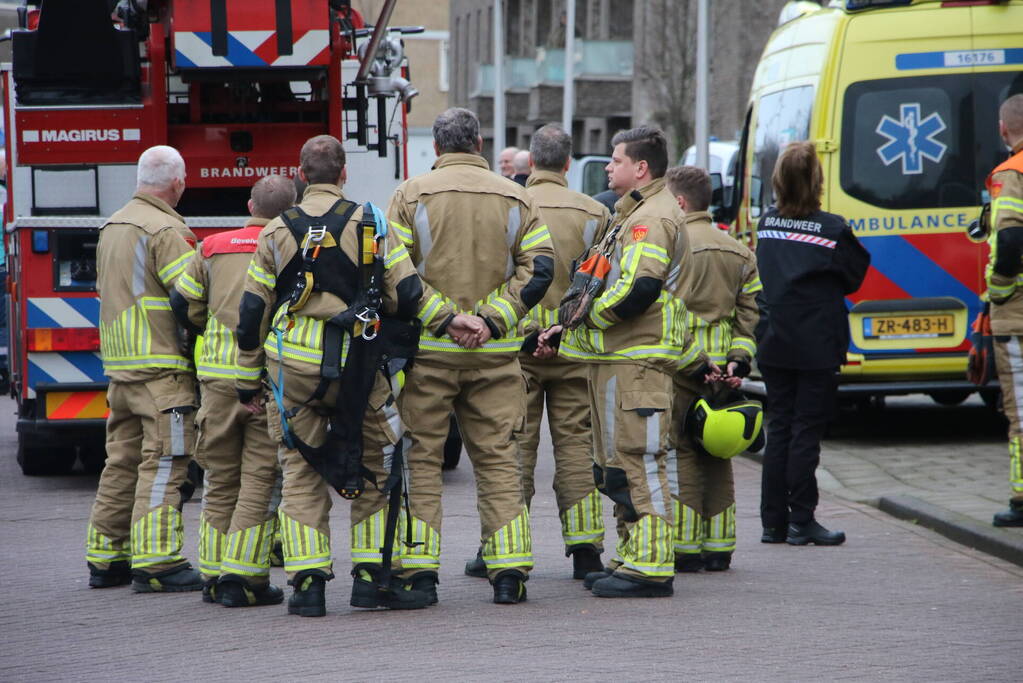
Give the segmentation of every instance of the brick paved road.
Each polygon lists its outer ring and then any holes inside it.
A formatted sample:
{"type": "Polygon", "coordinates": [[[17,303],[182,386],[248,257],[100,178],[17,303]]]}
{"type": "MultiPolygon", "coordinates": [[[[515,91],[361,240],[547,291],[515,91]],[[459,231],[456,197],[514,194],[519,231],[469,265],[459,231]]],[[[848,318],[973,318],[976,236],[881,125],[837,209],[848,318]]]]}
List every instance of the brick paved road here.
{"type": "MultiPolygon", "coordinates": [[[[96,480],[85,476],[39,479],[22,477],[15,463],[11,406],[4,402],[0,419],[0,548],[5,549],[0,578],[0,681],[114,680],[143,681],[531,680],[766,680],[1018,681],[1019,615],[1023,602],[1023,569],[961,547],[925,529],[890,518],[868,506],[824,495],[820,516],[850,534],[845,547],[820,549],[760,545],[757,513],[759,469],[753,462],[737,461],[740,549],[730,573],[678,577],[674,599],[612,602],[591,597],[571,580],[562,554],[552,492],[542,484],[534,506],[536,570],[528,584],[530,601],[520,606],[493,606],[487,584],[461,575],[462,559],[476,550],[477,525],[470,471],[466,463],[446,477],[446,522],[440,605],[420,613],[359,612],[347,606],[349,582],[339,561],[339,579],[328,585],[328,617],[319,620],[288,617],[281,606],[237,611],[200,603],[198,595],[133,595],[128,588],[99,591],[87,589],[82,538],[96,480]]],[[[339,501],[334,512],[336,555],[343,556],[348,507],[339,501]]],[[[197,504],[186,506],[186,544],[194,557],[197,504]]],[[[545,461],[537,481],[550,481],[552,466],[545,461]]]]}

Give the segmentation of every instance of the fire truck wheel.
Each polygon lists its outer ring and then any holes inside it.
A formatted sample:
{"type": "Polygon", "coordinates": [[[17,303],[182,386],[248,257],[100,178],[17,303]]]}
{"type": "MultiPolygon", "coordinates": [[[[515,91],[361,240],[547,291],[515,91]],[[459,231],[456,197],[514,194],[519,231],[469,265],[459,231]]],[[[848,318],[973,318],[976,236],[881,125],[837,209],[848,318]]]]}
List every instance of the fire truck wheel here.
{"type": "Polygon", "coordinates": [[[32,447],[19,443],[16,457],[24,475],[29,476],[62,475],[69,474],[76,460],[74,448],[44,448],[32,447]]]}
{"type": "Polygon", "coordinates": [[[931,392],[929,395],[938,405],[948,406],[953,406],[958,405],[967,399],[972,392],[969,390],[947,390],[931,392]]]}

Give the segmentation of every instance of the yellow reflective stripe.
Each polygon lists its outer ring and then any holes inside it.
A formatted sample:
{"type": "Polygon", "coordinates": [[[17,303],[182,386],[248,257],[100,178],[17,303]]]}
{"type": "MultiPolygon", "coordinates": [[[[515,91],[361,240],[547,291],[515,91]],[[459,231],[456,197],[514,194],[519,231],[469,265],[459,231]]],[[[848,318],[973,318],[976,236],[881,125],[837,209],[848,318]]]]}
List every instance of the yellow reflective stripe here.
{"type": "Polygon", "coordinates": [[[546,241],[550,241],[550,235],[547,225],[543,225],[524,235],[520,243],[520,250],[525,251],[534,248],[546,241]]]}
{"type": "Polygon", "coordinates": [[[101,533],[90,523],[87,530],[86,551],[86,558],[88,562],[97,563],[108,563],[116,561],[125,561],[130,559],[130,546],[128,540],[117,542],[101,533]]]}
{"type": "Polygon", "coordinates": [[[664,265],[670,265],[671,261],[668,251],[657,245],[642,243],[641,246],[642,255],[649,258],[653,258],[664,265]]]}
{"type": "Polygon", "coordinates": [[[410,229],[394,221],[390,221],[389,223],[392,228],[398,233],[399,237],[408,249],[414,244],[414,235],[410,229]]]}
{"type": "Polygon", "coordinates": [[[746,294],[752,294],[763,290],[762,282],[758,276],[752,280],[744,284],[742,288],[742,292],[746,294]]]}
{"type": "Polygon", "coordinates": [[[248,368],[237,364],[234,369],[235,371],[235,378],[245,380],[258,381],[262,374],[262,368],[248,368]]]}
{"type": "MultiPolygon", "coordinates": [[[[678,500],[674,500],[675,518],[674,542],[673,546],[675,553],[684,554],[695,554],[700,553],[703,540],[703,520],[701,516],[688,506],[681,504],[678,500]]],[[[675,467],[675,462],[669,462],[669,467],[675,467]]]]}
{"type": "Polygon", "coordinates": [[[406,248],[399,244],[387,255],[384,265],[386,269],[390,269],[395,265],[406,259],[410,258],[409,254],[406,248]]]}
{"type": "Polygon", "coordinates": [[[513,519],[485,539],[482,548],[482,557],[488,569],[497,569],[515,567],[529,568],[533,566],[532,548],[528,508],[525,508],[513,519]]]}
{"type": "Polygon", "coordinates": [[[997,217],[998,213],[1004,210],[1014,212],[1023,213],[1023,200],[1007,196],[1001,196],[992,201],[992,218],[997,217]]]}
{"type": "Polygon", "coordinates": [[[623,564],[627,567],[648,576],[674,576],[674,552],[671,527],[665,519],[655,515],[648,514],[641,517],[630,529],[628,541],[618,546],[623,564]]]}
{"type": "Polygon", "coordinates": [[[730,349],[737,349],[745,351],[752,356],[754,356],[756,352],[756,343],[751,339],[743,337],[734,337],[732,341],[730,349]]]}
{"type": "Polygon", "coordinates": [[[186,272],[181,274],[176,284],[177,289],[198,299],[203,297],[205,291],[203,286],[186,272]]]}
{"type": "Polygon", "coordinates": [[[602,501],[598,491],[594,489],[584,497],[561,514],[562,532],[563,539],[566,545],[589,543],[601,544],[604,536],[604,530],[602,501]]]}
{"type": "Polygon", "coordinates": [[[255,261],[251,261],[247,270],[247,276],[268,288],[273,289],[276,284],[276,278],[275,274],[269,272],[257,265],[255,261]]]}
{"type": "Polygon", "coordinates": [[[278,511],[282,542],[284,551],[284,565],[287,572],[301,571],[306,569],[327,568],[331,566],[330,538],[316,529],[299,522],[278,511]]]}
{"type": "Polygon", "coordinates": [[[199,531],[199,557],[198,562],[200,571],[207,576],[220,576],[220,567],[226,535],[208,523],[204,513],[200,516],[199,531]]]}
{"type": "Polygon", "coordinates": [[[181,515],[176,509],[168,505],[162,505],[151,510],[132,524],[131,537],[132,565],[133,569],[142,568],[161,564],[183,562],[184,560],[180,553],[182,547],[184,533],[181,515]]]}
{"type": "Polygon", "coordinates": [[[120,370],[148,368],[161,368],[190,369],[191,365],[188,360],[181,357],[166,355],[154,355],[148,354],[139,356],[116,358],[103,357],[102,361],[105,369],[120,370]]]}
{"type": "Polygon", "coordinates": [[[187,265],[187,261],[194,255],[194,251],[188,251],[166,265],[158,271],[158,276],[163,283],[169,287],[173,284],[175,279],[183,272],[187,265]]]}
{"type": "Polygon", "coordinates": [[[484,303],[491,305],[498,311],[505,323],[505,328],[510,329],[516,325],[517,317],[510,302],[499,296],[495,296],[484,303]]]}
{"type": "Polygon", "coordinates": [[[736,545],[735,503],[734,503],[723,511],[703,521],[703,535],[702,550],[710,552],[734,552],[736,545]]]}
{"type": "Polygon", "coordinates": [[[142,307],[147,310],[171,310],[169,297],[142,297],[140,300],[142,307]]]}
{"type": "Polygon", "coordinates": [[[1003,298],[1010,296],[1016,288],[1016,283],[1012,282],[1006,285],[998,285],[992,282],[988,282],[988,293],[1003,298]]]}
{"type": "Polygon", "coordinates": [[[621,275],[612,288],[597,299],[591,311],[590,318],[597,326],[603,329],[611,324],[607,318],[603,317],[603,313],[611,308],[625,298],[631,289],[643,252],[635,243],[625,248],[621,260],[621,275]]]}
{"type": "Polygon", "coordinates": [[[488,341],[481,347],[473,349],[466,349],[449,339],[443,339],[424,334],[420,338],[419,349],[425,351],[437,351],[457,353],[502,353],[517,352],[521,347],[523,340],[522,336],[504,337],[500,339],[492,339],[488,341]]]}

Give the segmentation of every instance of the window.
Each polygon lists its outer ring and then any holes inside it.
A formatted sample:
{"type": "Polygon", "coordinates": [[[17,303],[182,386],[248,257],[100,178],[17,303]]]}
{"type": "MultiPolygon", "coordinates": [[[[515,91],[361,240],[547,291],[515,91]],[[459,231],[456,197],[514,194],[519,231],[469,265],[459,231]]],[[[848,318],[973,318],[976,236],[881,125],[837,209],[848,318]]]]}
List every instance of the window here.
{"type": "Polygon", "coordinates": [[[438,87],[440,92],[447,92],[449,89],[449,39],[439,40],[438,75],[439,80],[438,87]]]}
{"type": "Polygon", "coordinates": [[[998,106],[1007,96],[1023,91],[1023,73],[1001,72],[898,78],[859,82],[850,86],[845,93],[842,125],[840,178],[842,189],[851,196],[878,207],[902,210],[980,205],[984,180],[992,168],[1006,158],[1006,150],[998,134],[998,106]]]}
{"type": "Polygon", "coordinates": [[[814,94],[813,86],[802,86],[767,94],[759,100],[756,124],[750,191],[751,204],[750,211],[751,217],[757,218],[773,201],[771,178],[775,164],[782,150],[791,142],[806,140],[809,134],[809,126],[814,94]]]}

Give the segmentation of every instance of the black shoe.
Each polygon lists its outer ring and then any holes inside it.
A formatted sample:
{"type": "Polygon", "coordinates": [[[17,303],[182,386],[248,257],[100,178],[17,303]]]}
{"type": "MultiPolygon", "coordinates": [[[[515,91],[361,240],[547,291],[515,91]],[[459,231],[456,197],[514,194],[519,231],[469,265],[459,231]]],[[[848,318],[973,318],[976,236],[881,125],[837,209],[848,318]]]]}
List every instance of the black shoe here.
{"type": "Polygon", "coordinates": [[[732,553],[728,552],[709,552],[702,555],[704,569],[709,572],[717,572],[729,570],[732,553]]]}
{"type": "Polygon", "coordinates": [[[328,575],[320,570],[306,570],[298,573],[288,584],[294,586],[294,590],[288,601],[288,614],[295,614],[305,617],[321,617],[326,615],[325,602],[325,585],[328,575]]]}
{"type": "Polygon", "coordinates": [[[603,568],[599,553],[591,547],[581,547],[573,550],[571,553],[573,564],[573,579],[580,580],[585,579],[588,574],[602,570],[603,568]]]}
{"type": "Polygon", "coordinates": [[[700,571],[704,566],[703,560],[699,554],[685,553],[687,554],[676,554],[674,562],[674,568],[677,573],[695,573],[700,571]]]}
{"type": "Polygon", "coordinates": [[[271,567],[284,567],[283,554],[283,548],[282,543],[278,541],[273,545],[269,555],[269,562],[271,567]]]}
{"type": "Polygon", "coordinates": [[[250,585],[242,578],[230,575],[220,576],[217,589],[217,595],[220,603],[226,607],[244,607],[268,605],[275,605],[283,602],[284,594],[282,589],[272,584],[267,584],[255,587],[250,585]]]}
{"type": "Polygon", "coordinates": [[[761,543],[784,543],[787,538],[787,527],[764,527],[761,539],[761,543]]]}
{"type": "Polygon", "coordinates": [[[128,561],[116,561],[109,564],[108,569],[100,569],[91,563],[87,563],[90,574],[89,583],[90,588],[106,588],[124,585],[132,582],[132,572],[128,561]]]}
{"type": "Polygon", "coordinates": [[[1018,527],[1023,526],[1023,501],[1010,501],[1010,507],[1006,510],[996,513],[993,517],[992,525],[1000,527],[1018,527]]]}
{"type": "Polygon", "coordinates": [[[673,595],[673,587],[671,578],[665,582],[657,582],[635,578],[619,574],[613,575],[600,579],[593,584],[592,592],[595,596],[612,598],[627,597],[669,597],[673,595]]]}
{"type": "Polygon", "coordinates": [[[526,601],[527,597],[527,593],[525,583],[525,576],[517,570],[506,570],[497,575],[493,581],[494,595],[493,603],[500,604],[515,604],[526,601]]]}
{"type": "Polygon", "coordinates": [[[465,575],[478,578],[487,578],[488,574],[486,565],[482,557],[482,549],[480,549],[475,558],[466,562],[464,571],[465,575]]]}
{"type": "Polygon", "coordinates": [[[437,573],[432,571],[416,573],[405,582],[412,590],[424,593],[427,597],[427,606],[437,605],[438,601],[437,587],[439,580],[437,573]]]}
{"type": "Polygon", "coordinates": [[[179,592],[198,591],[202,590],[204,583],[200,573],[186,564],[176,568],[154,574],[150,574],[140,570],[133,571],[132,587],[134,592],[139,593],[166,592],[179,592]]]}
{"type": "Polygon", "coordinates": [[[202,589],[202,602],[215,604],[220,602],[219,597],[219,591],[216,578],[213,579],[205,580],[202,589]]]}
{"type": "Polygon", "coordinates": [[[821,525],[816,520],[803,524],[789,523],[786,542],[791,545],[806,545],[812,543],[816,545],[841,545],[846,539],[844,532],[840,531],[830,531],[821,525]]]}
{"type": "Polygon", "coordinates": [[[590,590],[596,581],[609,576],[613,575],[613,570],[604,567],[603,569],[589,573],[584,577],[583,586],[586,590],[590,590]]]}
{"type": "Polygon", "coordinates": [[[381,586],[378,582],[380,568],[374,565],[360,564],[355,567],[352,572],[354,579],[350,603],[352,607],[369,608],[384,608],[396,610],[424,609],[429,603],[429,598],[427,594],[421,591],[412,589],[410,585],[405,584],[394,576],[387,587],[381,586]]]}

